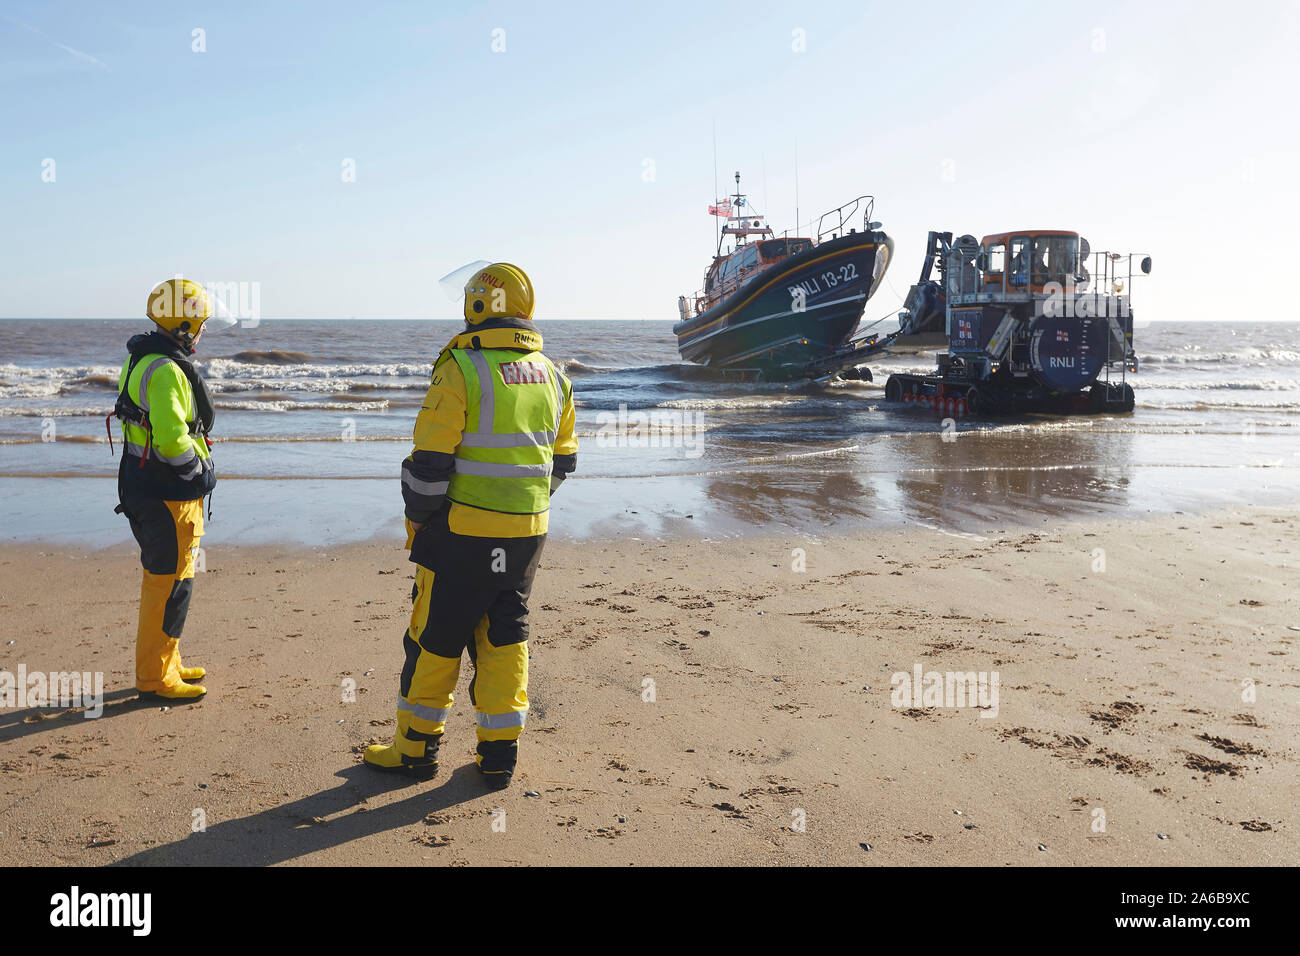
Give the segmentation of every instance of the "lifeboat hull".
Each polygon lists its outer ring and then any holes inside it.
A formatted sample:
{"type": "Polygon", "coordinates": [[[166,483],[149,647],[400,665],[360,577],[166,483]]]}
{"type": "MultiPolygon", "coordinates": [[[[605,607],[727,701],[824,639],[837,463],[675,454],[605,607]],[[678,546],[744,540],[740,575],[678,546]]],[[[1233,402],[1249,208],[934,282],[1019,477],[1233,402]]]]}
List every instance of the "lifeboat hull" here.
{"type": "Polygon", "coordinates": [[[798,378],[805,367],[831,355],[846,344],[857,328],[866,305],[883,278],[892,257],[893,242],[884,232],[874,231],[839,236],[770,267],[701,314],[679,322],[673,328],[683,360],[727,370],[754,372],[768,378],[798,378]]]}

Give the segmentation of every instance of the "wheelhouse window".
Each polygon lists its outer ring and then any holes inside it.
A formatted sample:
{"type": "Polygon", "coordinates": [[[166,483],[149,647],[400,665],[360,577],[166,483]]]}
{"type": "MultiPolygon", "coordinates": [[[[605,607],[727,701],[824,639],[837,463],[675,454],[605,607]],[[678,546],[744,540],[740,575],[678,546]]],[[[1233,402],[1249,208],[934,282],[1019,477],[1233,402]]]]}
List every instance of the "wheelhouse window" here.
{"type": "Polygon", "coordinates": [[[759,244],[755,243],[742,246],[723,260],[713,275],[712,285],[720,287],[725,291],[730,287],[753,276],[756,272],[759,264],[759,244]]]}
{"type": "Polygon", "coordinates": [[[989,246],[986,253],[985,262],[985,276],[1000,278],[1005,269],[1006,249],[1005,243],[997,243],[989,246]]]}
{"type": "Polygon", "coordinates": [[[767,261],[771,261],[779,259],[787,255],[787,240],[783,239],[779,240],[770,240],[759,243],[759,246],[763,259],[767,261]]]}
{"type": "Polygon", "coordinates": [[[1072,236],[1039,236],[1034,238],[1033,255],[1032,284],[1039,286],[1054,282],[1062,285],[1073,281],[1077,270],[1078,244],[1077,238],[1072,236]]]}
{"type": "Polygon", "coordinates": [[[1010,243],[1010,285],[1023,286],[1028,282],[1029,237],[1014,237],[1010,243]]]}

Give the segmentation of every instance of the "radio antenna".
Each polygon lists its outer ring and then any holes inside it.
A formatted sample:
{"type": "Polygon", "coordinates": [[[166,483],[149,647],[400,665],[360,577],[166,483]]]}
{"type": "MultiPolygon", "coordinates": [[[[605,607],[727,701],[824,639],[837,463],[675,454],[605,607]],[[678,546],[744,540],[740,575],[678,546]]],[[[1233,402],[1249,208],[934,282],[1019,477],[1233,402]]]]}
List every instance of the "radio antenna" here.
{"type": "Polygon", "coordinates": [[[796,214],[795,231],[797,235],[801,228],[799,217],[799,189],[798,166],[798,154],[797,133],[794,140],[794,162],[795,184],[796,214]]]}
{"type": "MultiPolygon", "coordinates": [[[[713,141],[713,192],[715,205],[719,202],[718,194],[717,155],[716,130],[716,114],[713,118],[713,131],[712,135],[713,141]]],[[[714,214],[713,218],[715,225],[715,249],[720,249],[720,235],[718,232],[718,217],[714,214]]]]}

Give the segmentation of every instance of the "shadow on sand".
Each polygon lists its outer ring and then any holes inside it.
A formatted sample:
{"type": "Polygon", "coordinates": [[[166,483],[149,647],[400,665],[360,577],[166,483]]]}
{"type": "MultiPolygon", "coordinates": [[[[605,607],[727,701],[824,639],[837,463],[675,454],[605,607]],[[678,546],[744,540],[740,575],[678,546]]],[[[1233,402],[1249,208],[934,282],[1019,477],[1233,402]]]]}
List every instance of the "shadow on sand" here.
{"type": "Polygon", "coordinates": [[[207,826],[206,831],[123,858],[111,866],[266,866],[291,861],[309,854],[421,821],[427,815],[490,794],[476,766],[469,764],[457,768],[448,778],[440,775],[429,781],[417,781],[401,775],[385,775],[358,765],[339,770],[335,775],[343,780],[337,787],[247,816],[207,826]],[[378,808],[366,807],[366,802],[373,796],[409,787],[410,798],[378,808]]]}
{"type": "MultiPolygon", "coordinates": [[[[84,716],[84,708],[44,707],[30,707],[0,715],[0,744],[43,732],[92,728],[100,721],[116,716],[121,716],[145,708],[158,708],[169,705],[167,701],[143,700],[136,689],[124,689],[105,693],[103,697],[104,709],[100,717],[88,718],[84,716]]],[[[189,706],[184,702],[176,702],[170,706],[189,706]]]]}

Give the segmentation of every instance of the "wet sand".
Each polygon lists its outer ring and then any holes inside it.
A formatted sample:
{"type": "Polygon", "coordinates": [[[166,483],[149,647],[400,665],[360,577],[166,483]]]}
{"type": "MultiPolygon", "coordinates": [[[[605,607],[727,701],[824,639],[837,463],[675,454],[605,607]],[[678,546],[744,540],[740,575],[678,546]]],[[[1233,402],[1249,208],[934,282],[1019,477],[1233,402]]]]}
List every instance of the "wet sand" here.
{"type": "Polygon", "coordinates": [[[622,537],[550,543],[533,598],[532,707],[516,781],[503,795],[485,792],[472,765],[474,736],[465,665],[437,779],[425,784],[391,779],[359,765],[365,744],[390,739],[412,569],[397,544],[383,541],[321,549],[209,546],[183,644],[186,661],[209,667],[207,700],[169,709],[135,703],[130,672],[139,566],[128,546],[85,554],[64,543],[0,547],[0,671],[102,670],[106,707],[97,720],[56,709],[0,709],[0,864],[20,864],[958,864],[1294,864],[1297,860],[1300,599],[1295,588],[1300,511],[1237,507],[1198,517],[1176,514],[1139,521],[1097,520],[970,536],[914,528],[708,540],[622,537]],[[922,671],[998,673],[997,707],[893,706],[891,676],[922,671]]]}

